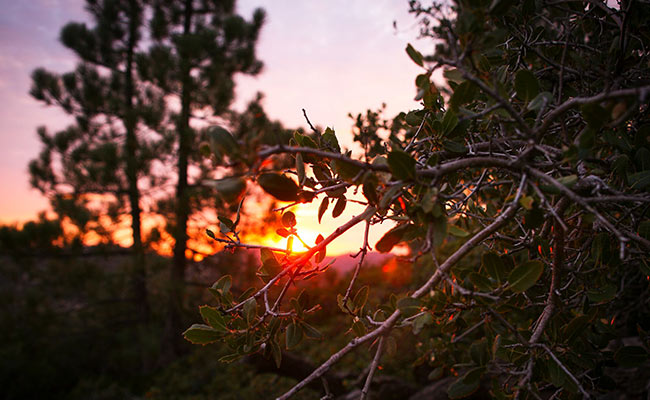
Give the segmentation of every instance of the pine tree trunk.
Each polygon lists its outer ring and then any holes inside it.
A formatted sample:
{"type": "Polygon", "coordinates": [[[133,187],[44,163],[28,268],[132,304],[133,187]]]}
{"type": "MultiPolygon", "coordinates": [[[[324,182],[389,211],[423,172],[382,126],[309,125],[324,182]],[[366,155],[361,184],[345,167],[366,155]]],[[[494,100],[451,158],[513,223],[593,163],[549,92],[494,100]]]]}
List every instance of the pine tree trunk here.
{"type": "Polygon", "coordinates": [[[144,321],[148,320],[150,312],[146,282],[146,270],[144,249],[142,244],[141,225],[140,193],[138,187],[137,164],[136,156],[138,145],[136,134],[136,121],[133,100],[134,93],[133,74],[134,54],[139,22],[137,5],[135,0],[130,0],[129,5],[129,31],[125,77],[125,111],[124,119],[126,131],[125,153],[127,166],[128,194],[130,209],[133,244],[132,245],[133,256],[132,279],[132,288],[136,305],[140,319],[144,321]]]}
{"type": "MultiPolygon", "coordinates": [[[[186,263],[187,235],[187,224],[189,216],[188,170],[188,160],[191,138],[190,116],[191,106],[191,81],[189,60],[181,58],[181,76],[182,82],[181,105],[181,112],[178,124],[179,142],[177,170],[178,168],[178,180],[176,190],[176,221],[175,242],[170,277],[170,289],[171,288],[167,329],[168,343],[169,349],[175,356],[182,352],[182,314],[186,263]]],[[[185,0],[184,28],[183,35],[190,34],[193,11],[192,0],[185,0]]]]}

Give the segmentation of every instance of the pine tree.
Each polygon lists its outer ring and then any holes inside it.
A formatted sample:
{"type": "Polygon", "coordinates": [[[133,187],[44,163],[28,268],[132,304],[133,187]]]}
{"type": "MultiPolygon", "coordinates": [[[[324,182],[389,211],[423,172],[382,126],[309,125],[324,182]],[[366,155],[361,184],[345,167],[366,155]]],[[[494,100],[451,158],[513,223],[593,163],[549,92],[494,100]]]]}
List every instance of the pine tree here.
{"type": "Polygon", "coordinates": [[[139,184],[144,177],[149,175],[151,163],[161,149],[151,148],[162,144],[151,141],[145,145],[137,135],[158,129],[164,117],[164,102],[160,93],[141,83],[135,69],[135,57],[142,40],[141,32],[145,3],[141,0],[87,0],[86,6],[96,26],[89,28],[83,23],[69,23],[61,30],[60,41],[75,53],[80,61],[74,71],[62,74],[53,73],[40,68],[33,72],[31,95],[49,105],[56,105],[75,118],[76,123],[52,135],[44,127],[37,130],[44,148],[39,157],[31,162],[29,166],[33,186],[41,190],[51,201],[54,209],[60,216],[68,218],[82,233],[90,229],[100,234],[111,235],[100,222],[101,215],[108,214],[115,223],[127,211],[131,218],[133,261],[133,283],[134,299],[143,318],[147,317],[149,310],[147,299],[146,273],[141,223],[141,196],[139,184]],[[97,206],[96,196],[90,201],[90,195],[99,195],[101,206],[97,206]]]}
{"type": "MultiPolygon", "coordinates": [[[[178,346],[177,333],[182,330],[180,315],[183,284],[185,279],[188,219],[192,213],[192,190],[188,169],[192,162],[191,155],[197,154],[200,137],[192,124],[194,113],[207,110],[214,116],[223,115],[228,109],[234,97],[234,78],[235,73],[258,74],[263,65],[255,56],[255,45],[266,14],[260,9],[255,11],[250,22],[235,13],[235,1],[207,0],[160,0],[153,2],[153,14],[151,24],[151,36],[155,43],[148,54],[141,57],[139,63],[140,73],[165,92],[168,98],[175,98],[181,106],[174,117],[177,134],[177,147],[174,154],[177,171],[174,212],[173,235],[175,240],[173,260],[170,273],[171,285],[171,302],[167,326],[169,338],[174,346],[178,346]]],[[[178,354],[177,347],[171,350],[178,354]]]]}

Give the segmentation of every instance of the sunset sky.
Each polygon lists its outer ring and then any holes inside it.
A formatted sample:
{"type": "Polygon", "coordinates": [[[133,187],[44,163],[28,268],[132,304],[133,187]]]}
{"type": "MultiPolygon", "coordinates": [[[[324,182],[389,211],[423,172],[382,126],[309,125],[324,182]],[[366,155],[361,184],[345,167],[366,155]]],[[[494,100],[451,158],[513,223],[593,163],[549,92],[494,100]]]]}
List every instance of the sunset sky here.
{"type": "MultiPolygon", "coordinates": [[[[314,124],[334,127],[341,143],[348,147],[351,142],[351,121],[347,116],[348,112],[357,113],[369,108],[378,108],[384,101],[387,105],[386,116],[391,117],[400,111],[417,108],[413,81],[419,69],[406,55],[404,49],[409,42],[424,52],[431,51],[432,43],[417,40],[418,28],[413,17],[408,14],[406,1],[392,0],[352,1],[348,0],[310,1],[264,0],[239,0],[238,12],[248,18],[256,7],[263,7],[267,12],[267,19],[258,44],[258,56],[266,65],[258,77],[238,77],[236,108],[241,109],[259,90],[265,94],[264,106],[270,117],[281,121],[288,127],[305,126],[301,110],[305,108],[314,124]],[[393,26],[393,21],[397,21],[397,31],[393,26]]],[[[47,202],[28,182],[27,163],[39,153],[39,144],[35,133],[37,125],[45,125],[52,131],[62,128],[71,120],[59,110],[42,105],[29,96],[30,72],[39,66],[61,73],[73,69],[76,62],[74,56],[58,42],[59,29],[69,21],[87,21],[82,0],[32,0],[28,1],[0,0],[0,102],[0,172],[3,194],[0,198],[0,223],[19,222],[34,218],[37,212],[47,209],[47,202]]],[[[306,230],[329,233],[344,216],[335,221],[325,218],[323,226],[317,227],[315,204],[312,208],[304,207],[298,211],[306,230]]],[[[338,251],[353,251],[359,247],[357,239],[353,247],[343,239],[338,251]]],[[[363,229],[349,234],[358,238],[363,229]]],[[[351,206],[348,215],[356,210],[351,206]]]]}

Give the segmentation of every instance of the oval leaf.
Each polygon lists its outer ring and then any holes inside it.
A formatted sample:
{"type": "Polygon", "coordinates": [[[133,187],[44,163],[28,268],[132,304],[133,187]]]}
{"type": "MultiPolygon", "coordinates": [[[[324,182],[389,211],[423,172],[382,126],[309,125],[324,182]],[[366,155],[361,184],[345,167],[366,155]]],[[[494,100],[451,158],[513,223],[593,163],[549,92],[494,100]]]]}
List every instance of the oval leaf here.
{"type": "Polygon", "coordinates": [[[329,204],[329,201],[327,197],[324,197],[319,207],[318,212],[318,222],[321,223],[322,216],[323,216],[327,209],[329,204]]]}
{"type": "Polygon", "coordinates": [[[194,344],[205,344],[212,343],[218,340],[221,336],[220,332],[211,327],[207,325],[201,324],[194,324],[183,333],[184,338],[190,342],[194,344]]]}
{"type": "Polygon", "coordinates": [[[300,343],[303,337],[303,330],[300,326],[293,322],[287,326],[286,335],[286,345],[288,350],[292,349],[300,343]]]}
{"type": "Polygon", "coordinates": [[[337,201],[334,208],[332,212],[332,218],[336,218],[341,215],[345,208],[347,202],[345,197],[341,196],[337,201]]]}
{"type": "Polygon", "coordinates": [[[406,51],[410,58],[418,65],[422,67],[423,65],[423,57],[421,53],[413,48],[411,44],[407,44],[406,51]]]}
{"type": "Polygon", "coordinates": [[[538,260],[531,260],[533,261],[528,261],[515,268],[510,274],[508,278],[508,281],[510,285],[510,289],[518,293],[524,292],[535,284],[541,275],[544,269],[544,266],[542,262],[538,260]]]}
{"type": "Polygon", "coordinates": [[[497,253],[493,252],[486,252],[481,258],[483,268],[487,273],[491,277],[496,280],[500,283],[504,281],[506,277],[506,268],[501,257],[497,253]]]}
{"type": "Polygon", "coordinates": [[[397,301],[397,307],[402,313],[406,317],[412,316],[419,312],[421,307],[421,303],[419,299],[410,297],[405,297],[397,301]]]}
{"type": "Polygon", "coordinates": [[[366,285],[359,289],[355,295],[352,303],[353,303],[354,310],[355,312],[362,309],[365,305],[367,301],[369,292],[369,287],[370,286],[366,285]]]}
{"type": "Polygon", "coordinates": [[[293,202],[300,200],[298,194],[299,189],[295,182],[286,176],[275,173],[263,173],[258,178],[258,183],[265,191],[277,199],[282,201],[293,202]]]}
{"type": "Polygon", "coordinates": [[[398,150],[389,153],[387,158],[390,169],[394,177],[400,180],[413,180],[416,175],[416,161],[410,155],[405,152],[398,150]]]}
{"type": "Polygon", "coordinates": [[[389,252],[396,244],[400,242],[404,234],[409,226],[409,224],[403,224],[393,228],[384,234],[380,240],[376,243],[375,248],[378,252],[384,253],[389,252]]]}
{"type": "Polygon", "coordinates": [[[223,317],[219,311],[212,307],[205,305],[199,308],[204,321],[216,330],[226,332],[227,328],[223,317]]]}

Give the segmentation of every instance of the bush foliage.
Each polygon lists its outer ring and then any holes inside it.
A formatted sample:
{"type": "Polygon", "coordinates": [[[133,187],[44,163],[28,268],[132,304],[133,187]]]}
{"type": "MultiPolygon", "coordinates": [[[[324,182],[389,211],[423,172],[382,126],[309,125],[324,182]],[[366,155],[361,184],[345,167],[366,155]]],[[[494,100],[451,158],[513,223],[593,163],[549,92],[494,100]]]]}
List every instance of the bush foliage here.
{"type": "MultiPolygon", "coordinates": [[[[409,3],[423,35],[436,45],[434,54],[423,54],[410,44],[405,52],[423,71],[415,80],[420,107],[383,122],[376,112],[357,116],[355,140],[363,151],[356,155],[341,148],[333,129],[294,134],[289,143],[263,144],[252,137],[238,138],[238,152],[228,152],[236,139],[220,128],[210,144],[218,165],[245,169],[215,185],[224,198],[237,198],[247,181],[255,182],[265,191],[288,205],[283,207],[281,236],[300,241],[300,225],[290,207],[311,201],[319,204],[319,217],[330,208],[337,217],[351,201],[362,201],[364,209],[302,253],[261,247],[260,283],[234,296],[231,288],[242,284],[225,275],[209,289],[215,301],[199,309],[204,321],[191,326],[184,334],[187,340],[201,344],[224,341],[231,350],[221,361],[232,361],[258,352],[282,366],[284,350],[295,350],[305,339],[320,339],[308,347],[323,346],[329,354],[315,370],[278,398],[285,399],[323,377],[325,394],[335,396],[328,373],[346,354],[372,352],[360,379],[344,381],[344,392],[357,391],[362,399],[372,393],[379,366],[399,354],[415,354],[411,362],[428,368],[430,381],[451,377],[446,391],[451,399],[471,396],[482,386],[494,398],[595,397],[610,391],[634,391],[621,376],[636,376],[646,363],[649,340],[648,275],[650,179],[650,122],[648,118],[650,8],[641,2],[623,1],[613,7],[601,2],[469,0],[453,2],[409,3]],[[340,315],[346,315],[345,342],[333,351],[328,344],[339,340],[322,334],[317,319],[309,316],[321,307],[300,286],[304,279],[318,280],[327,268],[326,247],[357,223],[365,226],[366,236],[359,239],[358,267],[343,289],[322,301],[338,305],[340,315]],[[357,273],[370,249],[386,253],[402,242],[409,246],[410,281],[388,291],[376,282],[365,283],[357,273]],[[376,243],[368,243],[367,232],[386,220],[396,225],[376,243]],[[402,339],[408,330],[416,340],[402,339]],[[443,74],[445,84],[433,77],[443,74]]],[[[207,233],[227,248],[254,247],[239,240],[239,209],[236,215],[220,217],[220,231],[207,233]]]]}

